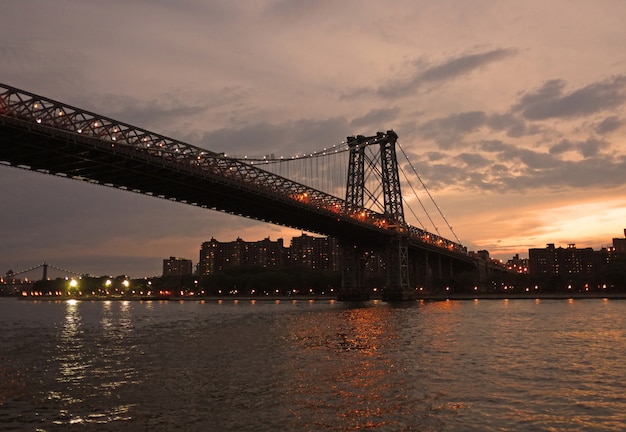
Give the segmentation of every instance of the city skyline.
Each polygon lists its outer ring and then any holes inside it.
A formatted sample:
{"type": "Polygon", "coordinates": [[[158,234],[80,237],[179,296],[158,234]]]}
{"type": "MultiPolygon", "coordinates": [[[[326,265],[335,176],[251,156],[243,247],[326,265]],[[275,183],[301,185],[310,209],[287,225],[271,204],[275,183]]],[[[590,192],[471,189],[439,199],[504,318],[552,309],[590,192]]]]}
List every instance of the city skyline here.
{"type": "MultiPolygon", "coordinates": [[[[626,35],[621,20],[626,14],[624,2],[529,1],[513,6],[498,2],[423,2],[357,3],[257,1],[244,3],[191,1],[126,4],[115,2],[105,7],[62,0],[53,4],[40,1],[4,4],[0,30],[0,82],[108,116],[212,151],[256,155],[291,155],[336,144],[349,135],[392,129],[462,242],[470,250],[487,249],[494,258],[506,259],[552,242],[600,249],[621,233],[626,219],[624,121],[626,102],[626,57],[620,45],[626,35]]],[[[0,192],[4,198],[1,213],[0,271],[19,271],[45,260],[93,274],[126,273],[135,277],[158,274],[164,256],[193,257],[204,238],[288,239],[302,232],[143,196],[0,166],[0,192]]]]}

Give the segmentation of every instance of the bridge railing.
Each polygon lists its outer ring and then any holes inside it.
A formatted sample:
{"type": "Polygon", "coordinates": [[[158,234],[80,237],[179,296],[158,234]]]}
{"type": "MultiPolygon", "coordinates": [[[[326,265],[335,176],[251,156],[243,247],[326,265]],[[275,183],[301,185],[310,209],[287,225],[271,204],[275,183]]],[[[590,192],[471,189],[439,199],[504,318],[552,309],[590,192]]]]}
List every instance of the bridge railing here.
{"type": "Polygon", "coordinates": [[[386,216],[366,208],[354,209],[347,206],[345,200],[264,170],[257,166],[198,147],[66,104],[6,85],[0,83],[0,115],[83,136],[97,139],[101,145],[122,152],[137,153],[156,158],[163,163],[168,163],[179,169],[251,187],[261,194],[268,194],[298,203],[304,207],[378,229],[398,231],[414,239],[456,252],[464,252],[463,246],[426,231],[403,224],[401,228],[396,222],[388,220],[386,216]]]}

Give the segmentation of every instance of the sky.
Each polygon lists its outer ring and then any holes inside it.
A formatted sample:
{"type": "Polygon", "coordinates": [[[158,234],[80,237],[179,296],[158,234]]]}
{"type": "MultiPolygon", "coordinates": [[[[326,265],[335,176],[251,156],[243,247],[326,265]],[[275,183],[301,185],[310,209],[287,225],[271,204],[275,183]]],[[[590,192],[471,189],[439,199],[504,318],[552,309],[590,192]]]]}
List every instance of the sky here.
{"type": "MultiPolygon", "coordinates": [[[[335,1],[315,0],[150,0],[124,1],[27,0],[0,2],[0,82],[217,152],[258,155],[292,155],[340,143],[346,136],[395,129],[402,147],[461,242],[471,250],[488,250],[493,258],[527,257],[529,248],[544,247],[548,243],[598,249],[623,236],[626,225],[626,25],[626,3],[622,0],[438,0],[335,1]]],[[[0,165],[0,273],[24,270],[44,262],[80,273],[138,277],[160,275],[163,259],[176,255],[197,262],[201,243],[214,238],[220,241],[285,238],[286,243],[301,232],[178,203],[8,167],[0,165]]],[[[452,238],[439,224],[442,236],[452,238]]]]}

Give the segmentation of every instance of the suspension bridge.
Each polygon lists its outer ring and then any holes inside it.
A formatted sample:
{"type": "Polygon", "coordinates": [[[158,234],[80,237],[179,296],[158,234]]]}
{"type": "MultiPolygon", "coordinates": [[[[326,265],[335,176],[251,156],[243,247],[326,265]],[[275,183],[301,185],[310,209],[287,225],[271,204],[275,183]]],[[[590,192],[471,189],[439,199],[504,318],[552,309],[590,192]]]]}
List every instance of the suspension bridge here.
{"type": "MultiPolygon", "coordinates": [[[[387,284],[384,293],[387,300],[414,299],[416,287],[448,282],[457,274],[470,273],[483,278],[495,269],[469,255],[440,211],[441,216],[450,230],[453,241],[440,234],[430,215],[426,216],[434,228],[428,230],[411,209],[418,225],[408,224],[404,212],[405,200],[401,191],[400,172],[413,192],[413,199],[425,210],[424,204],[408,181],[408,174],[397,164],[398,135],[392,130],[370,136],[351,136],[340,144],[298,156],[276,158],[272,154],[261,157],[235,156],[214,152],[22,90],[0,84],[0,164],[125,190],[325,235],[336,237],[342,247],[344,258],[342,288],[338,298],[348,300],[365,300],[368,295],[363,288],[363,270],[371,250],[385,257],[387,284]]],[[[407,165],[426,188],[410,161],[407,165]]]]}
{"type": "Polygon", "coordinates": [[[84,276],[82,274],[53,265],[46,262],[44,262],[26,269],[15,271],[10,270],[5,274],[0,277],[0,295],[14,295],[20,292],[30,291],[36,282],[40,280],[44,281],[59,277],[71,278],[84,276]]]}
{"type": "Polygon", "coordinates": [[[83,274],[69,270],[67,270],[46,262],[44,262],[25,269],[17,272],[9,271],[5,278],[15,278],[18,276],[33,274],[34,275],[27,279],[36,280],[38,279],[37,273],[41,272],[41,280],[48,280],[49,276],[49,269],[54,270],[58,273],[75,276],[83,276],[83,274]]]}

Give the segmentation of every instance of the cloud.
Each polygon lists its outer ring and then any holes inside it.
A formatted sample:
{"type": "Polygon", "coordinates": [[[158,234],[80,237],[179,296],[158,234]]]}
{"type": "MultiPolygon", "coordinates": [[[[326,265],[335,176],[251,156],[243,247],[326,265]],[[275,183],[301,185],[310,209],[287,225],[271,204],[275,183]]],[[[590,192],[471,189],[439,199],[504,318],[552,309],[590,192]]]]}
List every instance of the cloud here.
{"type": "Polygon", "coordinates": [[[504,49],[500,48],[485,52],[465,55],[449,59],[443,63],[421,69],[421,62],[414,62],[416,70],[410,78],[393,80],[378,89],[377,94],[382,97],[387,98],[397,98],[413,93],[418,89],[427,84],[447,81],[451,81],[488,65],[494,62],[502,60],[512,55],[516,52],[514,49],[504,49]]]}
{"type": "Polygon", "coordinates": [[[446,155],[444,153],[440,152],[427,152],[425,156],[431,161],[435,161],[443,159],[446,155]]]}
{"type": "Polygon", "coordinates": [[[289,0],[281,0],[270,3],[267,8],[266,12],[270,17],[277,16],[283,19],[294,20],[308,20],[311,18],[311,14],[317,14],[317,12],[329,6],[335,5],[334,2],[318,0],[300,0],[296,2],[289,0]]]}
{"type": "MultiPolygon", "coordinates": [[[[145,128],[157,133],[165,133],[165,130],[173,130],[172,125],[188,125],[193,120],[207,116],[207,111],[214,109],[222,109],[237,105],[248,97],[247,91],[237,87],[227,87],[223,89],[200,92],[191,92],[182,90],[166,92],[156,96],[149,100],[141,100],[123,95],[108,95],[93,98],[85,104],[101,107],[97,112],[106,111],[108,116],[135,126],[145,128]]],[[[181,135],[189,135],[189,131],[180,131],[181,135]]],[[[181,136],[174,136],[173,139],[181,139],[181,136]]]]}
{"type": "Polygon", "coordinates": [[[341,143],[346,137],[351,128],[344,116],[320,120],[312,119],[303,119],[276,124],[264,123],[257,123],[237,128],[232,127],[219,129],[205,133],[200,140],[200,146],[216,152],[224,152],[228,154],[262,156],[272,152],[278,156],[292,156],[301,152],[307,152],[319,150],[341,143]]]}
{"type": "Polygon", "coordinates": [[[609,142],[602,141],[595,139],[590,139],[586,141],[579,144],[579,150],[583,157],[588,158],[598,156],[602,149],[605,149],[609,147],[609,142]]]}
{"type": "Polygon", "coordinates": [[[573,145],[571,141],[567,140],[561,140],[560,142],[552,146],[551,146],[549,150],[550,154],[561,154],[570,151],[573,147],[573,145]]]}
{"type": "Polygon", "coordinates": [[[356,127],[371,126],[380,130],[388,130],[389,126],[384,125],[395,118],[401,109],[395,107],[393,108],[387,108],[373,109],[366,114],[351,121],[351,125],[356,127]]]}
{"type": "Polygon", "coordinates": [[[626,183],[626,156],[617,156],[606,151],[611,145],[605,141],[590,138],[582,141],[562,140],[545,150],[539,149],[530,149],[498,140],[486,140],[467,145],[469,150],[457,154],[455,149],[411,155],[414,165],[431,190],[442,190],[447,189],[492,191],[500,193],[509,193],[515,190],[525,194],[535,190],[568,190],[572,188],[587,190],[602,188],[616,188],[626,183]]]}
{"type": "Polygon", "coordinates": [[[608,142],[599,140],[592,138],[587,139],[589,140],[577,142],[563,139],[557,144],[556,144],[549,149],[550,154],[559,155],[571,151],[576,151],[581,154],[585,158],[595,157],[600,154],[601,150],[606,149],[611,145],[608,142]]]}
{"type": "Polygon", "coordinates": [[[512,108],[513,112],[520,112],[524,118],[531,120],[541,120],[553,118],[572,118],[594,114],[618,107],[626,101],[626,75],[621,75],[594,83],[568,93],[564,92],[565,82],[561,80],[550,80],[546,82],[537,90],[524,94],[512,108]]]}
{"type": "Polygon", "coordinates": [[[595,131],[599,134],[603,135],[611,132],[616,130],[622,126],[623,122],[616,116],[609,116],[597,125],[595,131]]]}
{"type": "Polygon", "coordinates": [[[12,81],[2,83],[18,87],[24,87],[29,91],[37,92],[42,88],[53,88],[58,92],[71,91],[84,85],[84,77],[76,74],[76,70],[92,64],[90,58],[78,50],[71,50],[60,48],[49,50],[51,43],[47,41],[19,41],[12,45],[0,45],[0,57],[2,61],[1,70],[4,80],[8,79],[12,81]]]}
{"type": "Polygon", "coordinates": [[[457,156],[457,160],[464,164],[467,167],[471,169],[480,169],[490,164],[490,160],[478,154],[474,153],[462,153],[457,156]]]}
{"type": "Polygon", "coordinates": [[[530,126],[528,126],[524,120],[518,116],[511,113],[507,113],[503,114],[493,114],[488,116],[487,125],[495,131],[505,131],[509,137],[520,137],[529,134],[533,134],[537,132],[537,128],[530,126]]]}
{"type": "Polygon", "coordinates": [[[458,146],[463,136],[472,132],[483,126],[487,123],[487,115],[481,111],[471,111],[469,112],[455,113],[445,117],[430,120],[421,125],[419,129],[424,138],[434,140],[442,148],[450,148],[458,146]]]}

